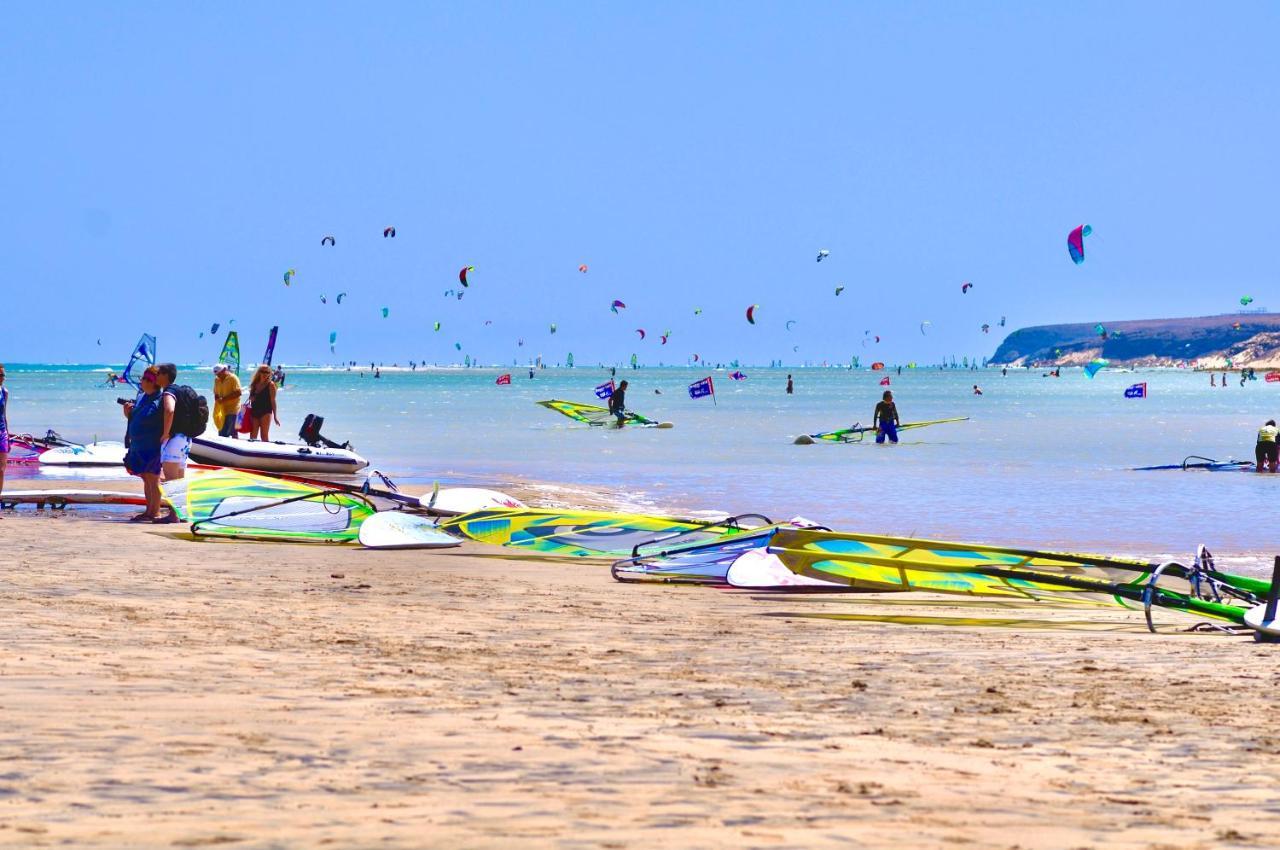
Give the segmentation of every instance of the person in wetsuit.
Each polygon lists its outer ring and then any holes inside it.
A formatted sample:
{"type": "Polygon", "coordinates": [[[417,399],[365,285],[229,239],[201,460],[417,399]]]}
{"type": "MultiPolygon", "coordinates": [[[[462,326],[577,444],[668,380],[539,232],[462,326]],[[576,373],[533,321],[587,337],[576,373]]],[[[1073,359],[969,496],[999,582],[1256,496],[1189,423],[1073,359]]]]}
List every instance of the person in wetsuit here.
{"type": "Polygon", "coordinates": [[[609,399],[608,412],[616,417],[618,429],[624,427],[626,419],[625,402],[625,393],[628,386],[628,381],[624,380],[617,385],[609,399]]]}
{"type": "Polygon", "coordinates": [[[877,428],[876,437],[876,444],[884,444],[886,439],[895,444],[898,443],[897,429],[899,422],[898,414],[891,390],[883,392],[882,401],[877,404],[873,417],[873,427],[877,428]]]}
{"type": "Polygon", "coordinates": [[[1256,472],[1263,472],[1268,471],[1275,473],[1280,465],[1280,446],[1277,442],[1277,438],[1280,433],[1280,428],[1277,428],[1275,420],[1268,420],[1264,426],[1258,430],[1256,448],[1255,446],[1256,472]]]}

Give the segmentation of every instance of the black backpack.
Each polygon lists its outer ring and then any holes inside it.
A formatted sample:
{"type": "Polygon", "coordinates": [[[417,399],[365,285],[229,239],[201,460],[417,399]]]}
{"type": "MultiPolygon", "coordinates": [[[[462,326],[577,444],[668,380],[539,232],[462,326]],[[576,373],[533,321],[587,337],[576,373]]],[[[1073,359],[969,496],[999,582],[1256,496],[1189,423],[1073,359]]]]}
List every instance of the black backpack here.
{"type": "Polygon", "coordinates": [[[188,385],[176,385],[172,387],[175,398],[175,410],[171,430],[173,434],[182,434],[190,438],[198,437],[205,432],[209,419],[209,410],[207,400],[188,385]]]}

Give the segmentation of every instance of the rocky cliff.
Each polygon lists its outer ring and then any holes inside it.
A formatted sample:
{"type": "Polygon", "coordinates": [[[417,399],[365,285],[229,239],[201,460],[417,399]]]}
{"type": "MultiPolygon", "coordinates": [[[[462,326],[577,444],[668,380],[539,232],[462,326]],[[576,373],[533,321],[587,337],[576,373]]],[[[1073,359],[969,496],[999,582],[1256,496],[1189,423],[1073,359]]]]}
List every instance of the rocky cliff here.
{"type": "Polygon", "coordinates": [[[1016,330],[1003,340],[992,359],[994,363],[1016,365],[1077,365],[1099,357],[1108,359],[1117,365],[1139,366],[1184,365],[1201,368],[1280,368],[1280,313],[1246,313],[1204,317],[1127,321],[1101,322],[1102,333],[1095,324],[1072,324],[1037,326],[1016,330]]]}

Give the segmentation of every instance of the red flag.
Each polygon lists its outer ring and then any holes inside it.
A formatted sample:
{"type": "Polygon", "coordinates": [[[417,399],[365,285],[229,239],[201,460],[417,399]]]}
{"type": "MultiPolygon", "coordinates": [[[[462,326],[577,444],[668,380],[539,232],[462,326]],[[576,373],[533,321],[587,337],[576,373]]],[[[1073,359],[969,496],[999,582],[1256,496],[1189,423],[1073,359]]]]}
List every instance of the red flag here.
{"type": "Polygon", "coordinates": [[[511,376],[510,372],[505,374],[501,375],[495,380],[497,385],[511,385],[511,376]]]}
{"type": "Polygon", "coordinates": [[[890,386],[890,377],[885,377],[880,380],[879,384],[882,386],[890,386]]]}

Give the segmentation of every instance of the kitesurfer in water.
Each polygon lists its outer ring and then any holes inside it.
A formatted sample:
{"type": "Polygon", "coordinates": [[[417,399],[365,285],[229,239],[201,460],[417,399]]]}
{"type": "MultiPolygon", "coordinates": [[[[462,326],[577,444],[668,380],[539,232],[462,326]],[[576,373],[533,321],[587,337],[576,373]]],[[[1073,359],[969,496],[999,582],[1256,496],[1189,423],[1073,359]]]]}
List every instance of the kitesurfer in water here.
{"type": "Polygon", "coordinates": [[[897,430],[899,422],[898,414],[891,390],[887,390],[883,393],[882,401],[877,404],[874,412],[872,425],[876,430],[876,444],[885,444],[886,437],[891,443],[898,444],[897,430]]]}
{"type": "Polygon", "coordinates": [[[625,402],[625,393],[629,383],[623,379],[613,391],[609,398],[609,413],[616,417],[618,429],[624,427],[626,419],[625,402]]]}
{"type": "Polygon", "coordinates": [[[1280,465],[1280,446],[1277,442],[1277,438],[1280,433],[1280,428],[1277,428],[1275,420],[1268,420],[1264,426],[1258,430],[1256,449],[1255,447],[1256,471],[1261,472],[1269,471],[1275,473],[1280,465]]]}

